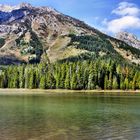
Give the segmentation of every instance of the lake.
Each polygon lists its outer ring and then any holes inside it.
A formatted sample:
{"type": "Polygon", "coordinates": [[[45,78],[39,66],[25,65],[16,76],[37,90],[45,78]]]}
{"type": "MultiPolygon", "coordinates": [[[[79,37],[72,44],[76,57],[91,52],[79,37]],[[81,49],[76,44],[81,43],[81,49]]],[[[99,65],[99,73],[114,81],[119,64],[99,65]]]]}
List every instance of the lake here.
{"type": "Polygon", "coordinates": [[[17,95],[8,95],[0,94],[0,140],[140,140],[140,96],[122,96],[100,95],[91,95],[74,93],[68,94],[41,94],[37,95],[33,94],[25,95],[17,95]]]}

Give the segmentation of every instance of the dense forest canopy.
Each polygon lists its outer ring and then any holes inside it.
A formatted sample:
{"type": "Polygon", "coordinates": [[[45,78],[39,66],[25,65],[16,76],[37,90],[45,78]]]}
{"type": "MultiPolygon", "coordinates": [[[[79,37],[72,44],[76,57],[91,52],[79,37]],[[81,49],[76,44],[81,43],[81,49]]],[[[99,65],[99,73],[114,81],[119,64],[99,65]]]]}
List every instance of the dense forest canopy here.
{"type": "Polygon", "coordinates": [[[0,88],[25,88],[34,89],[38,88],[43,89],[72,89],[77,90],[86,89],[84,90],[90,89],[88,90],[97,89],[123,89],[121,90],[130,89],[140,89],[140,74],[139,67],[132,65],[120,63],[116,62],[118,61],[110,60],[102,60],[96,59],[98,60],[91,60],[72,62],[59,62],[52,64],[45,64],[45,63],[30,65],[9,66],[5,67],[1,67],[0,74],[0,88]]]}

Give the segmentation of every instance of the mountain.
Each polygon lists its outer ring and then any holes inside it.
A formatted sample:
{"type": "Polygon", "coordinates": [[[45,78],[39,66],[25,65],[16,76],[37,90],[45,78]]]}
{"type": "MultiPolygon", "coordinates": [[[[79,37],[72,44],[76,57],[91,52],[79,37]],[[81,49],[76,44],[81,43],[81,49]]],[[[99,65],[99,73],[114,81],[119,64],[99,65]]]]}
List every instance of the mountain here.
{"type": "Polygon", "coordinates": [[[23,3],[17,6],[0,5],[0,64],[8,64],[31,63],[38,63],[44,61],[44,62],[67,61],[73,61],[80,60],[101,58],[102,59],[108,59],[123,60],[129,62],[133,62],[139,64],[140,62],[140,50],[130,46],[122,41],[116,39],[104,34],[96,29],[79,20],[63,14],[52,8],[48,7],[33,7],[31,4],[23,3]]]}
{"type": "Polygon", "coordinates": [[[116,38],[125,42],[129,45],[134,47],[140,49],[140,40],[138,40],[138,38],[134,35],[130,33],[126,32],[120,32],[116,34],[116,38]]]}

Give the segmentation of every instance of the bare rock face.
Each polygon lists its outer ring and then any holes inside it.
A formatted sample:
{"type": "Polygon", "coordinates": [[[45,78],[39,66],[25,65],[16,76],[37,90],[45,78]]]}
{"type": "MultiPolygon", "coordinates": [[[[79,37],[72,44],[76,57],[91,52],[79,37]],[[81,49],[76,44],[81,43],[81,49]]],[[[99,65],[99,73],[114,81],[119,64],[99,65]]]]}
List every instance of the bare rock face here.
{"type": "Polygon", "coordinates": [[[134,47],[140,49],[140,40],[138,40],[138,38],[134,35],[130,33],[126,32],[118,32],[120,33],[116,34],[116,38],[123,41],[129,45],[134,47]]]}

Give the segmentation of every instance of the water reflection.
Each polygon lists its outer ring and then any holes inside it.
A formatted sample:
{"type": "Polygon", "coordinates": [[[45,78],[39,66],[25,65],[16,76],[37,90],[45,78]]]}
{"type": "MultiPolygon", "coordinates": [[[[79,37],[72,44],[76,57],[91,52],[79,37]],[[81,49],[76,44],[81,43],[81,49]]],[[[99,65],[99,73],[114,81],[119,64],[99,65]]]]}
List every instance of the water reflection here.
{"type": "Polygon", "coordinates": [[[110,139],[119,140],[125,139],[130,140],[140,139],[140,110],[139,112],[140,98],[138,97],[120,97],[104,96],[86,95],[82,95],[73,94],[69,95],[40,95],[4,96],[5,95],[0,96],[0,139],[5,140],[68,140],[86,140],[95,139],[106,140],[110,139]]]}

